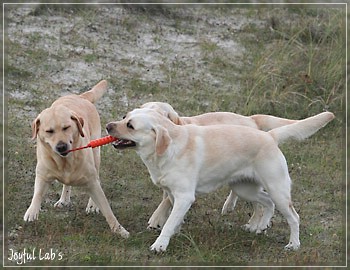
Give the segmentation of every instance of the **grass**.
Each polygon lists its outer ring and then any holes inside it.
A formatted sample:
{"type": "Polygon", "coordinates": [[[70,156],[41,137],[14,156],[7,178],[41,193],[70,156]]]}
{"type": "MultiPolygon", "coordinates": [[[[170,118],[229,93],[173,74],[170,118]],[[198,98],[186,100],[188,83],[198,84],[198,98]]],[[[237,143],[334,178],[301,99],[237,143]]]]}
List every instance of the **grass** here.
{"type": "MultiPolygon", "coordinates": [[[[5,265],[16,265],[6,259],[10,250],[44,252],[63,253],[62,260],[37,260],[26,265],[57,266],[68,265],[82,266],[103,265],[160,266],[165,265],[248,266],[333,266],[345,264],[345,183],[343,155],[343,136],[345,109],[345,9],[313,8],[236,8],[204,7],[200,8],[109,6],[107,11],[103,6],[66,7],[45,5],[34,8],[27,17],[20,13],[5,18],[6,79],[5,84],[8,97],[8,117],[6,160],[8,166],[5,193],[5,265]],[[30,125],[35,116],[60,95],[85,91],[101,79],[108,79],[109,91],[97,105],[101,118],[102,129],[107,122],[121,118],[128,111],[148,101],[166,101],[173,105],[180,115],[193,115],[210,111],[231,111],[243,114],[265,113],[288,118],[301,119],[325,110],[333,111],[337,118],[305,142],[290,142],[280,146],[288,162],[293,185],[292,194],[294,203],[301,219],[300,229],[301,249],[295,252],[282,251],[289,237],[288,224],[277,210],[274,216],[272,228],[264,235],[255,236],[239,228],[246,223],[252,213],[252,206],[240,199],[234,213],[226,216],[220,214],[222,205],[229,191],[226,186],[208,195],[199,196],[187,215],[180,233],[172,238],[167,253],[155,254],[147,250],[159,233],[146,230],[148,219],[161,200],[162,192],[151,183],[147,169],[134,151],[118,152],[107,146],[101,148],[102,162],[100,176],[105,193],[117,218],[132,234],[127,240],[111,234],[103,215],[86,215],[84,211],[88,200],[88,195],[78,188],[73,188],[71,208],[59,210],[52,208],[60,196],[61,185],[55,182],[45,198],[38,222],[24,223],[23,216],[32,198],[36,162],[35,143],[31,141],[30,125]],[[41,35],[40,31],[16,32],[27,24],[48,29],[53,33],[64,33],[61,37],[41,35]],[[62,24],[39,23],[56,17],[62,18],[62,24]],[[220,46],[233,41],[239,45],[239,54],[234,47],[227,48],[220,46]],[[76,63],[83,63],[84,70],[78,69],[76,63]],[[236,16],[242,25],[237,29],[236,16]],[[61,45],[49,47],[56,42],[61,45]],[[176,41],[181,36],[183,43],[176,41]],[[9,37],[8,30],[14,31],[9,37]]],[[[15,13],[19,5],[5,11],[15,13]]]]}
{"type": "Polygon", "coordinates": [[[266,31],[261,33],[263,41],[269,35],[272,39],[269,49],[264,51],[258,50],[259,42],[250,42],[255,53],[256,64],[250,72],[246,73],[249,77],[243,78],[247,85],[247,96],[245,113],[251,114],[259,103],[258,108],[271,107],[271,114],[276,113],[276,106],[290,114],[300,104],[306,105],[310,113],[316,113],[323,109],[339,108],[341,111],[344,98],[344,71],[340,71],[344,63],[344,31],[344,22],[339,21],[335,23],[335,17],[339,15],[336,11],[332,10],[326,13],[319,10],[302,19],[294,26],[287,22],[285,26],[280,23],[271,23],[266,31]],[[265,95],[265,99],[261,99],[261,95],[265,95]],[[334,31],[336,27],[340,31],[334,31]]]}

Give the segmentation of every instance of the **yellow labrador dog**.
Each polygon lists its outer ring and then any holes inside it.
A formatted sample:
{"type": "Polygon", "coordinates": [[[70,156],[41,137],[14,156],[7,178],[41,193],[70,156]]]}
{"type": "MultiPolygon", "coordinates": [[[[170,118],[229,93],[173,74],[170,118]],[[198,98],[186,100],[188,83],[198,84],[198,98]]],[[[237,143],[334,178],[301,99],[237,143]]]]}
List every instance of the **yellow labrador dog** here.
{"type": "Polygon", "coordinates": [[[228,112],[212,112],[190,117],[180,117],[178,114],[170,104],[162,102],[149,102],[142,105],[141,108],[147,108],[156,110],[159,113],[169,118],[173,122],[178,125],[183,125],[192,124],[196,125],[203,126],[218,124],[241,125],[265,131],[268,131],[274,128],[295,123],[299,120],[293,120],[272,116],[270,115],[258,114],[250,116],[244,116],[239,114],[228,112]]]}
{"type": "MultiPolygon", "coordinates": [[[[260,114],[249,116],[245,116],[228,112],[215,112],[207,113],[191,117],[180,117],[170,104],[162,102],[149,102],[142,105],[141,108],[147,108],[155,110],[162,115],[168,118],[177,125],[183,125],[192,124],[202,126],[220,124],[239,125],[246,126],[257,129],[267,131],[277,127],[278,127],[295,123],[299,120],[292,120],[268,115],[260,114]]],[[[152,215],[148,222],[148,228],[153,229],[161,229],[170,213],[172,205],[165,192],[163,195],[163,199],[159,206],[152,215]]],[[[243,226],[244,229],[253,232],[260,233],[267,229],[271,224],[264,224],[260,222],[265,210],[254,199],[253,203],[254,211],[248,223],[243,226]]],[[[222,210],[222,214],[225,214],[230,211],[234,210],[238,197],[235,191],[232,189],[224,204],[222,210]]],[[[245,183],[244,187],[248,189],[252,188],[256,186],[245,183]]],[[[260,192],[262,198],[268,196],[262,189],[260,192]]],[[[274,205],[269,204],[270,200],[266,200],[266,204],[273,209],[274,205]]]]}
{"type": "MultiPolygon", "coordinates": [[[[167,192],[172,203],[173,207],[171,212],[163,227],[159,236],[150,248],[157,252],[165,251],[172,236],[183,221],[185,215],[195,200],[196,194],[211,192],[225,184],[230,184],[240,197],[257,197],[257,201],[263,205],[266,204],[265,200],[271,200],[287,220],[291,230],[289,242],[285,248],[289,250],[296,250],[300,247],[299,234],[299,217],[293,206],[291,198],[291,183],[285,158],[278,146],[278,144],[290,138],[303,139],[313,134],[335,117],[332,113],[327,112],[266,132],[248,127],[231,125],[214,125],[208,126],[186,125],[177,125],[154,110],[146,108],[140,108],[128,113],[123,120],[107,124],[106,128],[109,134],[121,139],[115,143],[115,147],[120,149],[134,147],[150,172],[152,182],[167,192]],[[255,180],[249,185],[255,185],[256,188],[241,188],[243,176],[255,180]],[[261,187],[265,189],[270,196],[262,199],[260,193],[261,187]],[[248,190],[250,194],[244,194],[248,190]]],[[[274,213],[270,211],[264,215],[265,219],[269,220],[274,213]]]]}
{"type": "Polygon", "coordinates": [[[124,237],[128,237],[129,233],[120,225],[112,211],[100,184],[99,178],[100,152],[99,148],[89,149],[68,153],[69,150],[86,145],[92,140],[101,137],[101,132],[100,117],[93,103],[100,99],[107,89],[107,82],[103,80],[90,90],[80,95],[70,95],[59,98],[48,108],[42,111],[33,122],[32,127],[33,137],[37,142],[37,159],[36,174],[33,199],[24,216],[24,221],[33,221],[38,219],[41,203],[44,195],[49,187],[50,183],[57,180],[64,184],[60,200],[54,206],[61,207],[70,203],[70,186],[81,186],[85,188],[90,196],[89,202],[86,210],[87,212],[100,210],[105,217],[112,231],[118,233],[124,237]]]}

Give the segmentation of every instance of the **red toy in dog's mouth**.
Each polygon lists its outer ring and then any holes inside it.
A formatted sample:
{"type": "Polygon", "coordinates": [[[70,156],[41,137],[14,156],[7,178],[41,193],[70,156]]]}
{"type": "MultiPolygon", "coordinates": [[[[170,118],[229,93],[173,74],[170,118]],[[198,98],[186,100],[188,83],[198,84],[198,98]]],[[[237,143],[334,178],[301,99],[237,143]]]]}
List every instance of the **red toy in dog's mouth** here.
{"type": "Polygon", "coordinates": [[[130,147],[135,147],[136,145],[137,144],[133,141],[129,140],[120,139],[116,141],[111,144],[117,149],[122,149],[130,147]]]}

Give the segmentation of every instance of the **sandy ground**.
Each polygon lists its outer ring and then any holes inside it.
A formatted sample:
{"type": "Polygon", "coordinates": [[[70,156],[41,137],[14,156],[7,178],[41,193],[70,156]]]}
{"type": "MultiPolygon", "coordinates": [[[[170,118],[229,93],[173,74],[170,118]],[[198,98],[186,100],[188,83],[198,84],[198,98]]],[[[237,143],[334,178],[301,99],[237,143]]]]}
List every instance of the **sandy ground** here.
{"type": "MultiPolygon", "coordinates": [[[[176,83],[186,80],[199,80],[203,83],[224,89],[239,87],[225,84],[221,79],[219,74],[212,74],[207,61],[211,46],[220,50],[222,55],[239,65],[241,55],[244,49],[234,36],[247,24],[263,24],[258,19],[250,20],[244,14],[246,10],[234,9],[225,10],[224,15],[218,16],[219,10],[199,7],[175,8],[155,8],[148,10],[139,9],[133,6],[123,7],[119,5],[97,6],[85,6],[86,10],[81,12],[66,10],[62,11],[48,7],[41,9],[35,5],[27,6],[9,5],[5,13],[7,25],[8,41],[19,46],[20,50],[9,49],[7,56],[7,65],[31,73],[27,80],[22,82],[20,77],[9,77],[9,99],[25,100],[36,98],[52,100],[50,89],[60,91],[60,95],[78,91],[83,87],[88,87],[102,78],[115,78],[122,85],[135,78],[146,83],[156,83],[162,86],[172,86],[176,83]]],[[[112,89],[118,93],[119,102],[127,106],[131,106],[129,98],[123,89],[112,89]]],[[[39,112],[35,109],[26,108],[26,112],[33,116],[39,112]]],[[[105,99],[103,104],[109,103],[105,99]]],[[[55,91],[53,97],[57,96],[55,91]]]]}

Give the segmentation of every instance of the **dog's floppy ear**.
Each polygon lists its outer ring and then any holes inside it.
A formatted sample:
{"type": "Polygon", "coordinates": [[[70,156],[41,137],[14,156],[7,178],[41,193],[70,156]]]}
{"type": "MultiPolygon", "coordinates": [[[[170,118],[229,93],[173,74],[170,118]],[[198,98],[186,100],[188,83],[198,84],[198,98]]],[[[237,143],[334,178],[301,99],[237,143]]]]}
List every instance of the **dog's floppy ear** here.
{"type": "Polygon", "coordinates": [[[39,114],[36,119],[32,122],[32,140],[36,139],[39,129],[40,123],[40,114],[39,114]]]}
{"type": "Polygon", "coordinates": [[[160,126],[157,126],[154,130],[156,134],[156,154],[160,156],[163,155],[170,144],[171,143],[171,139],[167,130],[164,128],[160,126]]]}
{"type": "Polygon", "coordinates": [[[178,112],[173,111],[169,111],[168,113],[168,117],[171,121],[177,125],[180,125],[180,118],[178,114],[176,113],[178,112]]]}
{"type": "Polygon", "coordinates": [[[163,115],[169,119],[174,123],[177,125],[180,125],[180,118],[178,114],[170,104],[165,103],[165,104],[161,106],[161,110],[163,111],[163,115]]]}
{"type": "Polygon", "coordinates": [[[72,120],[76,122],[79,132],[82,137],[84,137],[83,126],[84,126],[84,122],[83,118],[82,118],[76,114],[77,113],[72,112],[71,117],[72,120]]]}

